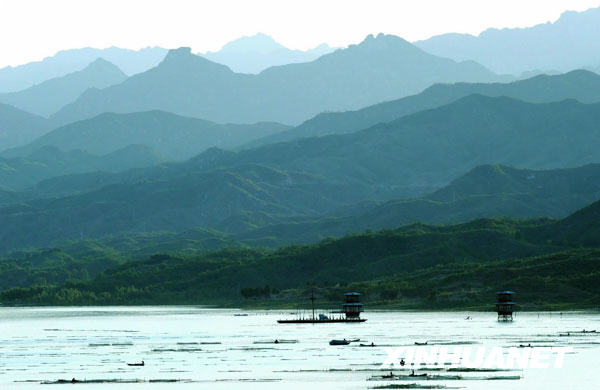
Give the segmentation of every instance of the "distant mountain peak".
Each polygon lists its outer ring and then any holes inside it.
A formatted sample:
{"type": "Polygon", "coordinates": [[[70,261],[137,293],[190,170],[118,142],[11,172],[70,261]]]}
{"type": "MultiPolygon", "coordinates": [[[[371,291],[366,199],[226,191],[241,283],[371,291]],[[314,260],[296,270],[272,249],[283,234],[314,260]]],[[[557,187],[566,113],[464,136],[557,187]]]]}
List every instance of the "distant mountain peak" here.
{"type": "Polygon", "coordinates": [[[247,53],[254,52],[264,54],[268,54],[278,50],[287,50],[284,46],[275,41],[272,37],[263,33],[258,33],[254,35],[242,37],[228,43],[222,47],[221,52],[226,53],[247,53]]]}
{"type": "Polygon", "coordinates": [[[105,66],[107,65],[116,66],[113,64],[109,61],[101,57],[98,57],[87,66],[105,66]]]}
{"type": "Polygon", "coordinates": [[[120,68],[111,62],[100,57],[98,57],[87,66],[83,71],[95,70],[104,71],[112,71],[122,73],[124,77],[125,75],[120,68]]]}
{"type": "Polygon", "coordinates": [[[176,49],[170,49],[167,53],[163,61],[166,61],[176,59],[184,58],[188,57],[193,56],[192,52],[190,47],[180,47],[176,49]]]}
{"type": "Polygon", "coordinates": [[[416,47],[409,42],[400,37],[393,35],[389,35],[380,33],[375,36],[372,34],[368,35],[360,44],[352,46],[378,51],[394,50],[403,49],[409,49],[418,51],[422,51],[416,47]]]}
{"type": "Polygon", "coordinates": [[[159,65],[159,68],[163,69],[167,68],[180,73],[183,69],[199,68],[205,70],[210,69],[231,72],[231,71],[226,65],[218,64],[203,57],[193,54],[190,47],[181,47],[179,48],[169,50],[164,59],[159,65]]]}
{"type": "Polygon", "coordinates": [[[382,42],[403,43],[408,45],[412,45],[409,42],[402,38],[398,36],[390,34],[389,34],[380,33],[375,36],[373,34],[369,34],[363,41],[362,43],[375,42],[382,42]]]}
{"type": "Polygon", "coordinates": [[[271,37],[263,33],[259,33],[252,36],[247,36],[239,38],[226,44],[218,51],[213,52],[197,53],[201,56],[217,63],[226,65],[236,73],[244,73],[257,74],[264,70],[274,66],[278,66],[296,63],[310,62],[326,54],[330,53],[335,50],[325,43],[306,51],[289,49],[277,42],[271,37]]]}

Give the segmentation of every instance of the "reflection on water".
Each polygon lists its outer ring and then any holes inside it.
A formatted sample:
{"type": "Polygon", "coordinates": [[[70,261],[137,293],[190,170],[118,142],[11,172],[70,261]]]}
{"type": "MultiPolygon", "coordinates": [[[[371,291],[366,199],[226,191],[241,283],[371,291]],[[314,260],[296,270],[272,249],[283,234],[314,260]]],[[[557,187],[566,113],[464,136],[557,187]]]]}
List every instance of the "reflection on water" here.
{"type": "Polygon", "coordinates": [[[197,388],[199,383],[210,384],[211,389],[259,388],[264,389],[304,389],[308,388],[340,389],[395,388],[541,389],[593,388],[600,380],[600,373],[597,369],[600,352],[600,333],[582,333],[583,329],[600,331],[600,315],[593,313],[520,313],[513,324],[495,322],[495,313],[444,313],[368,312],[366,323],[336,324],[277,324],[276,320],[287,314],[274,311],[247,312],[247,316],[234,315],[240,311],[187,307],[95,307],[91,308],[0,308],[0,389],[39,388],[40,384],[51,383],[101,384],[110,383],[110,388],[197,388]],[[574,352],[566,356],[564,369],[495,370],[435,369],[416,368],[416,376],[410,376],[412,367],[395,370],[393,376],[379,369],[387,355],[383,346],[410,346],[425,341],[430,345],[462,345],[511,347],[526,344],[534,346],[573,346],[574,352]],[[329,346],[329,340],[345,338],[361,340],[346,346],[329,346]],[[145,366],[127,366],[144,360],[145,366]]]}

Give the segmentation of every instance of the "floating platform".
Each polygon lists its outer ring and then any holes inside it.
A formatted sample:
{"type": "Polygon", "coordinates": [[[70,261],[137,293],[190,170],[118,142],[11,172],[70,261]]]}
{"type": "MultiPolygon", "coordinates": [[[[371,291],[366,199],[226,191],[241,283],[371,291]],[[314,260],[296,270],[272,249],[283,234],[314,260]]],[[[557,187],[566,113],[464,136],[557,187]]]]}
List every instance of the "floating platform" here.
{"type": "Polygon", "coordinates": [[[277,320],[278,323],[289,323],[304,324],[309,323],[313,324],[324,323],[359,323],[367,321],[367,319],[363,319],[359,318],[358,319],[342,318],[338,318],[320,319],[316,318],[314,319],[299,319],[281,320],[277,320]]]}
{"type": "Polygon", "coordinates": [[[284,319],[276,321],[281,324],[303,324],[348,323],[361,323],[366,321],[366,319],[361,319],[360,314],[363,310],[363,304],[359,302],[361,293],[354,292],[344,293],[345,298],[345,302],[342,306],[342,311],[332,313],[336,313],[343,314],[343,316],[337,316],[331,317],[324,314],[315,315],[315,309],[314,304],[315,298],[314,293],[311,293],[310,299],[312,308],[312,316],[308,317],[301,316],[294,319],[284,319]]]}

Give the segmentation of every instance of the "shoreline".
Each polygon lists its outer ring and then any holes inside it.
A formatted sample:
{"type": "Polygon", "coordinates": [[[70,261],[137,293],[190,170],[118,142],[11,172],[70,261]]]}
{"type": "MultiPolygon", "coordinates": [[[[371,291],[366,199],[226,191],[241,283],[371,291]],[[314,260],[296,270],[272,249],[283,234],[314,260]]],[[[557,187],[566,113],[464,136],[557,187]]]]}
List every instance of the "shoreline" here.
{"type": "MultiPolygon", "coordinates": [[[[283,310],[287,311],[296,310],[300,312],[310,312],[310,308],[298,308],[297,306],[273,304],[275,305],[245,305],[231,302],[227,304],[205,303],[207,304],[197,303],[129,303],[107,304],[72,304],[68,305],[52,304],[4,304],[0,303],[0,308],[112,308],[121,308],[130,307],[134,308],[161,307],[169,308],[184,307],[223,310],[256,311],[274,311],[283,310]]],[[[432,313],[436,312],[443,313],[457,313],[461,312],[476,313],[493,313],[496,311],[492,307],[488,308],[474,306],[472,307],[459,307],[435,308],[426,306],[418,307],[412,305],[409,307],[401,307],[397,305],[374,305],[365,309],[365,313],[374,312],[411,312],[432,313]]],[[[596,313],[600,314],[600,307],[575,307],[563,308],[541,307],[525,307],[515,311],[517,317],[519,313],[558,313],[562,314],[569,313],[596,313]]],[[[333,305],[326,307],[316,307],[315,310],[323,312],[332,310],[333,305]]]]}

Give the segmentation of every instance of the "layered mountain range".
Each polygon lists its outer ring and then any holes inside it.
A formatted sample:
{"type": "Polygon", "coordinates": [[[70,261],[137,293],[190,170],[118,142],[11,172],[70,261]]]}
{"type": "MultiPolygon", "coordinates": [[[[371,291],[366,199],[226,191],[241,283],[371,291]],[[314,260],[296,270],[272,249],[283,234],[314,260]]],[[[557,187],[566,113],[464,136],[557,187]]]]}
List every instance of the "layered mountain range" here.
{"type": "MultiPolygon", "coordinates": [[[[553,200],[543,201],[544,192],[535,189],[508,191],[502,196],[497,190],[485,190],[482,196],[462,196],[460,190],[452,189],[452,199],[438,192],[427,195],[479,165],[500,163],[539,169],[575,167],[598,161],[600,108],[598,104],[584,104],[574,100],[535,104],[505,97],[471,95],[446,105],[406,116],[353,133],[308,138],[234,152],[212,148],[182,163],[173,163],[118,173],[93,173],[46,180],[21,193],[11,194],[27,202],[1,209],[12,230],[21,225],[23,232],[33,231],[33,223],[54,226],[49,237],[36,230],[35,239],[45,244],[83,232],[94,238],[111,233],[147,230],[180,230],[201,227],[239,233],[288,221],[302,221],[335,215],[347,217],[335,233],[341,234],[359,226],[381,226],[378,215],[389,216],[388,223],[402,223],[427,219],[433,222],[464,220],[475,216],[561,216],[595,198],[599,193],[593,187],[583,190],[584,196],[568,195],[562,199],[558,189],[553,190],[553,200]],[[405,199],[426,196],[412,203],[405,199]],[[367,203],[392,201],[376,205],[367,203]]],[[[486,186],[486,175],[476,175],[479,184],[469,184],[470,188],[486,186]]],[[[14,236],[7,231],[2,236],[9,247],[18,247],[19,243],[9,244],[14,236]]],[[[574,186],[578,188],[585,186],[587,178],[574,186]]],[[[532,178],[546,174],[531,172],[532,178]]],[[[548,175],[564,175],[561,170],[548,175]]],[[[320,235],[308,234],[313,239],[320,235]]],[[[494,181],[504,178],[500,175],[494,181]]]]}
{"type": "Polygon", "coordinates": [[[577,70],[568,73],[550,76],[542,75],[509,83],[469,83],[435,84],[419,94],[370,106],[354,111],[321,113],[297,126],[288,130],[249,143],[246,147],[254,147],[267,144],[309,137],[349,133],[354,132],[384,122],[388,122],[406,115],[447,104],[472,94],[478,94],[493,97],[504,96],[535,103],[553,102],[568,99],[574,99],[584,103],[593,103],[600,102],[600,76],[593,72],[582,70],[577,70]]]}
{"type": "Polygon", "coordinates": [[[61,124],[95,116],[103,112],[131,112],[158,109],[186,116],[196,117],[218,122],[247,123],[273,121],[288,124],[296,124],[322,111],[355,109],[366,105],[416,93],[436,82],[477,81],[495,81],[501,79],[475,62],[458,62],[430,55],[398,37],[381,35],[368,37],[361,43],[323,56],[312,62],[272,67],[256,75],[235,73],[228,68],[192,54],[189,48],[172,49],[157,67],[132,77],[120,84],[100,90],[91,88],[77,100],[58,111],[51,118],[61,124]]]}
{"type": "MultiPolygon", "coordinates": [[[[127,277],[138,268],[127,261],[159,252],[199,255],[227,247],[236,248],[190,261],[191,270],[211,263],[220,281],[232,282],[221,270],[221,258],[234,259],[228,265],[251,290],[266,281],[247,267],[259,267],[285,288],[299,288],[298,280],[278,280],[268,251],[247,249],[324,242],[316,246],[284,249],[273,256],[307,278],[303,260],[317,276],[330,271],[337,258],[326,253],[329,247],[346,254],[354,244],[362,255],[351,256],[354,267],[348,279],[372,289],[371,278],[383,277],[373,270],[402,265],[412,272],[429,272],[427,267],[443,267],[480,257],[489,242],[497,253],[484,256],[487,261],[504,261],[512,256],[522,258],[523,266],[533,266],[527,256],[545,256],[541,262],[555,265],[561,262],[551,253],[580,246],[598,247],[594,233],[581,233],[584,225],[596,232],[595,217],[600,193],[600,75],[592,71],[600,60],[577,44],[565,49],[564,41],[548,42],[540,54],[531,46],[547,37],[596,36],[597,10],[563,15],[559,21],[528,29],[488,31],[477,37],[446,36],[412,44],[398,37],[380,34],[337,51],[324,46],[306,52],[289,50],[262,34],[232,42],[218,52],[195,55],[189,48],[124,51],[117,49],[69,51],[35,64],[0,71],[0,133],[0,255],[15,261],[0,268],[0,288],[32,286],[39,270],[54,283],[66,283],[67,277],[56,277],[67,258],[83,279],[88,271],[99,276],[97,283],[107,285],[103,271],[127,277]],[[26,257],[34,262],[18,284],[1,279],[10,273],[24,272],[18,263],[26,257]],[[332,261],[321,270],[309,260],[316,253],[332,261]],[[51,246],[73,250],[64,257],[58,249],[31,249],[51,246]],[[529,71],[529,78],[502,75],[529,71]],[[29,71],[39,76],[39,83],[25,77],[29,71]],[[540,69],[559,69],[551,74],[538,74],[540,69]],[[364,260],[376,252],[376,265],[364,260]],[[443,227],[420,224],[464,224],[443,227]],[[393,231],[356,233],[381,229],[398,229],[393,231]],[[426,258],[420,266],[412,256],[426,258]],[[14,75],[14,85],[3,81],[14,75]],[[557,59],[547,57],[553,49],[557,59]]],[[[416,283],[419,274],[402,275],[385,283],[416,283]]],[[[154,260],[177,273],[181,258],[154,260]]],[[[494,266],[484,265],[481,272],[493,272],[494,266]]],[[[151,259],[147,268],[155,272],[151,259]]]]}

